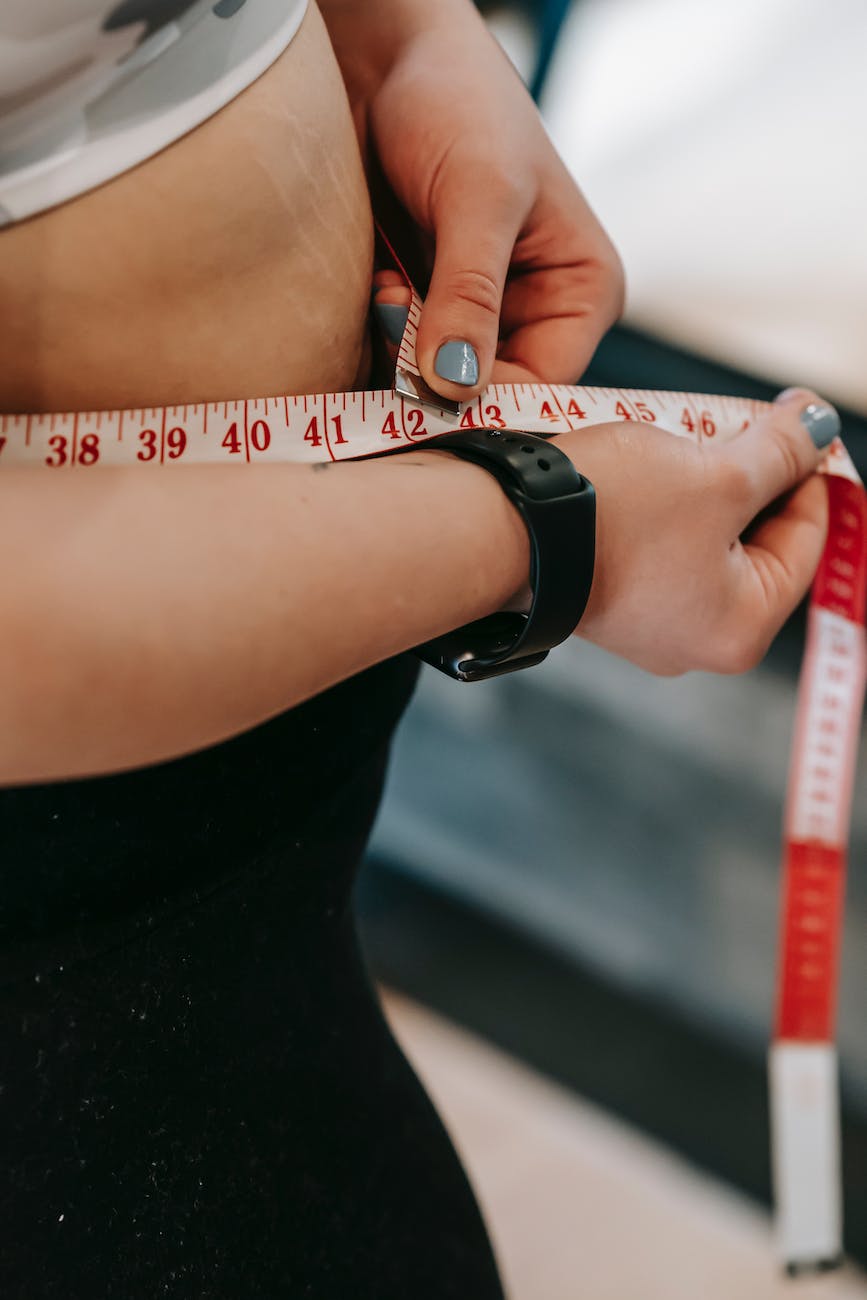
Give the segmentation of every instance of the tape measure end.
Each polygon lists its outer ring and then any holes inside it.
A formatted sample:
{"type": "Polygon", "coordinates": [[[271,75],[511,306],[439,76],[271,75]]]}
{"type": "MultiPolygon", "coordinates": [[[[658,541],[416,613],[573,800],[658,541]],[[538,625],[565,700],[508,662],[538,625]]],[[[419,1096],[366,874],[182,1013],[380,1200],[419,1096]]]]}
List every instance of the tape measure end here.
{"type": "Polygon", "coordinates": [[[395,376],[395,392],[401,397],[430,408],[443,416],[460,417],[462,408],[460,403],[449,400],[434,392],[421,377],[399,368],[395,376]]]}
{"type": "Polygon", "coordinates": [[[842,1256],[842,1204],[840,1170],[840,1131],[836,1052],[829,1042],[776,1041],[770,1050],[769,1071],[776,1223],[780,1255],[788,1272],[823,1272],[842,1256]]]}

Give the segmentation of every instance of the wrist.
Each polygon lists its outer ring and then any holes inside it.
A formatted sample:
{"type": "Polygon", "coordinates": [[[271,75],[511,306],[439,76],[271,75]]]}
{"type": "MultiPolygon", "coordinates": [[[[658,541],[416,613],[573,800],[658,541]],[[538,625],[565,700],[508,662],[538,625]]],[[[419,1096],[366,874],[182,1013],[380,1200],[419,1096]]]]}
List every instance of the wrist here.
{"type": "Polygon", "coordinates": [[[573,634],[586,608],[593,579],[595,560],[596,506],[594,485],[576,470],[569,456],[542,437],[519,431],[484,428],[443,436],[436,449],[452,452],[489,473],[526,524],[531,558],[532,601],[526,613],[500,609],[493,615],[459,626],[414,647],[423,660],[461,682],[480,681],[540,664],[552,649],[573,634]]]}
{"type": "Polygon", "coordinates": [[[460,482],[462,490],[459,497],[462,511],[470,511],[468,521],[473,536],[468,545],[468,572],[471,565],[473,576],[481,581],[476,618],[504,610],[526,611],[532,595],[530,586],[531,550],[528,529],[518,510],[509,500],[502,488],[487,470],[448,451],[430,447],[409,454],[416,463],[430,465],[443,475],[443,490],[452,497],[455,483],[460,482]]]}

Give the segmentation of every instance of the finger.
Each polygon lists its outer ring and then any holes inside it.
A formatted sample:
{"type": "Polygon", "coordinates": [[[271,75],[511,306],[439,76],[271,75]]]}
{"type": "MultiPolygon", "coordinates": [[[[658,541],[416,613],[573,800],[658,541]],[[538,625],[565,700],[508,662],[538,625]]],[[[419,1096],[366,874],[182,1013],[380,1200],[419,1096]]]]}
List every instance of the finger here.
{"type": "Polygon", "coordinates": [[[550,383],[576,383],[586,370],[603,334],[613,325],[623,308],[620,276],[610,265],[594,260],[569,269],[568,277],[561,268],[528,274],[522,284],[508,286],[504,301],[503,332],[506,337],[499,347],[498,363],[519,367],[526,380],[550,383]]]}
{"type": "Polygon", "coordinates": [[[452,170],[455,180],[441,185],[435,214],[436,250],[430,285],[420,321],[417,344],[417,360],[424,380],[437,392],[452,400],[467,401],[489,383],[498,340],[503,290],[514,245],[528,208],[510,187],[467,184],[466,167],[455,165],[452,170]]]}
{"type": "Polygon", "coordinates": [[[814,475],[796,489],[753,530],[736,559],[740,565],[741,609],[738,616],[742,626],[754,628],[761,650],[765,649],[779,629],[806,594],[818,568],[827,535],[828,521],[828,500],[826,484],[822,477],[814,475]]]}
{"type": "MultiPolygon", "coordinates": [[[[542,202],[532,219],[539,222],[539,229],[548,231],[552,246],[533,250],[535,264],[514,267],[504,294],[498,362],[520,367],[531,381],[574,383],[586,369],[601,338],[622,313],[624,298],[624,275],[618,255],[578,190],[573,189],[557,206],[542,202]]],[[[519,243],[519,257],[524,253],[519,243]]]]}
{"type": "Polygon", "coordinates": [[[373,276],[373,297],[374,303],[397,303],[409,306],[411,296],[409,288],[404,277],[400,272],[390,269],[377,269],[373,276]]]}
{"type": "Polygon", "coordinates": [[[765,507],[802,482],[818,468],[828,447],[839,434],[841,425],[837,411],[808,390],[797,389],[784,392],[759,420],[736,438],[720,447],[720,455],[741,470],[742,493],[740,503],[741,527],[745,528],[765,507]]]}
{"type": "Polygon", "coordinates": [[[401,276],[396,273],[379,272],[374,278],[373,309],[374,316],[385,339],[393,351],[395,361],[406,327],[411,299],[410,290],[401,276]]]}

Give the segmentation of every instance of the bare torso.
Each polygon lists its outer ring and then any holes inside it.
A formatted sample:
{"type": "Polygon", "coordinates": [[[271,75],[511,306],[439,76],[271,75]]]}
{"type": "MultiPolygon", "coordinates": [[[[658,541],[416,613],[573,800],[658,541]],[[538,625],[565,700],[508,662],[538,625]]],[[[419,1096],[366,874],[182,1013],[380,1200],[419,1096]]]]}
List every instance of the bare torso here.
{"type": "Polygon", "coordinates": [[[0,233],[0,301],[3,305],[4,360],[0,373],[0,410],[35,411],[146,405],[350,387],[364,375],[372,248],[371,214],[357,143],[340,75],[318,10],[312,5],[294,42],[268,71],[222,111],[156,157],[89,194],[0,233]]]}

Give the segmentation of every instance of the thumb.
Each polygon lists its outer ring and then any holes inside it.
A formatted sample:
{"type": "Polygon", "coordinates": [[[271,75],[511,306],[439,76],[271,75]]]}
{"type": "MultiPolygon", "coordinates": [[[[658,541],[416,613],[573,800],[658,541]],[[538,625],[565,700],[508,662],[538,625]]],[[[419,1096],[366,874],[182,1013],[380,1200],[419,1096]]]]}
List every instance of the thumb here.
{"type": "Polygon", "coordinates": [[[744,528],[770,504],[799,485],[818,468],[829,446],[840,433],[841,421],[835,409],[807,389],[792,389],[781,393],[760,420],[721,449],[726,460],[736,464],[742,472],[745,489],[741,498],[742,516],[741,523],[744,528]]]}
{"type": "Polygon", "coordinates": [[[442,185],[435,220],[436,248],[434,266],[418,332],[416,358],[425,381],[433,390],[454,401],[465,402],[478,394],[490,380],[497,347],[503,291],[516,240],[526,214],[513,194],[486,193],[472,181],[468,187],[465,169],[456,169],[458,184],[442,185]]]}

